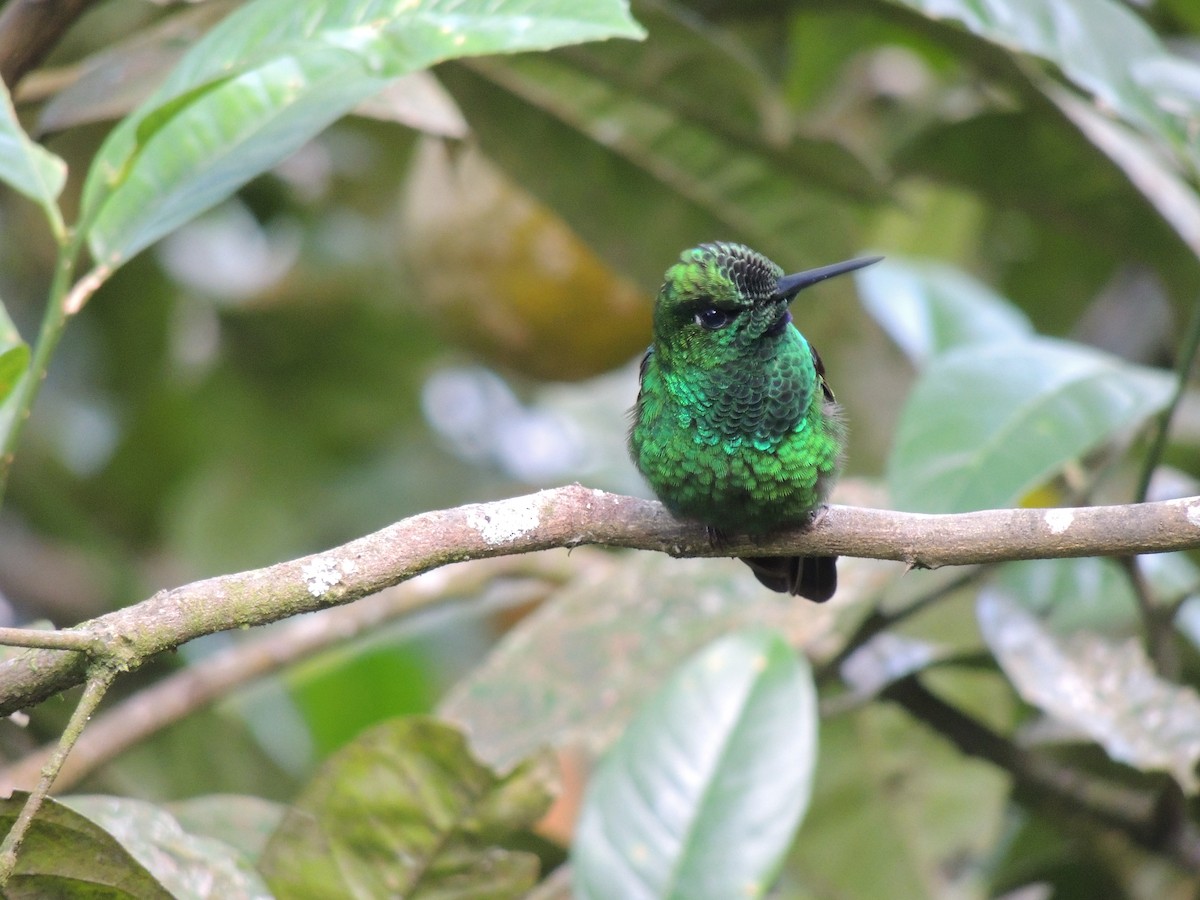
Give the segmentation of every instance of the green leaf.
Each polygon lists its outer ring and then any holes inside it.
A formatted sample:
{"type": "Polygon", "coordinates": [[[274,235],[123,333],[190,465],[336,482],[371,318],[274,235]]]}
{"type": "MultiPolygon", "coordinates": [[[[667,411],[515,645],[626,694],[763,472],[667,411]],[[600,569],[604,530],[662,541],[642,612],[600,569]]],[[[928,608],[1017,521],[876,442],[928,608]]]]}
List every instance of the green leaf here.
{"type": "Polygon", "coordinates": [[[466,0],[388,0],[382,3],[365,0],[254,0],[227,18],[191,49],[159,90],[111,133],[94,161],[84,189],[82,221],[90,223],[88,241],[97,262],[113,268],[175,228],[226,197],[250,179],[272,167],[349,110],[399,76],[453,57],[548,48],[565,43],[617,36],[639,37],[641,33],[618,0],[570,3],[565,0],[466,0]]]}
{"type": "MultiPolygon", "coordinates": [[[[1184,180],[1160,157],[1153,154],[1146,140],[1127,129],[1120,129],[1091,105],[1077,101],[1062,107],[1075,120],[1075,127],[1044,105],[1012,111],[987,111],[967,119],[938,122],[918,132],[890,161],[902,176],[936,179],[966,188],[986,199],[997,211],[1020,210],[1033,229],[1046,228],[1058,241],[1040,240],[1039,244],[1064,243],[1054,259],[1025,257],[1011,264],[1020,269],[1026,296],[1049,296],[1062,288],[1065,267],[1085,274],[1103,259],[1100,272],[1085,279],[1089,285],[1109,275],[1112,259],[1137,260],[1151,267],[1189,296],[1195,290],[1196,254],[1186,243],[1191,235],[1193,246],[1200,246],[1196,198],[1184,180]],[[1101,121],[1114,136],[1101,138],[1101,121]],[[1005,154],[994,153],[996,146],[1005,146],[1005,154]]],[[[1068,93],[1060,90],[1050,95],[1061,102],[1068,93]]],[[[1074,320],[1068,308],[1055,314],[1074,320]]]]}
{"type": "Polygon", "coordinates": [[[30,139],[20,125],[7,87],[0,83],[0,179],[41,206],[56,229],[61,225],[60,215],[55,202],[65,183],[67,171],[65,162],[30,139]]]}
{"type": "Polygon", "coordinates": [[[718,214],[666,185],[639,165],[525,100],[472,67],[456,63],[439,69],[438,76],[459,105],[483,151],[517,182],[563,218],[579,236],[608,263],[645,285],[658,285],[668,265],[682,249],[681,235],[720,235],[729,231],[718,214]],[[570,159],[571,166],[546,166],[545,159],[570,159]],[[654,221],[655,228],[629,226],[654,221]],[[529,145],[540,147],[539,154],[528,153],[529,145]],[[579,178],[580,171],[592,173],[588,178],[579,178]]]}
{"type": "Polygon", "coordinates": [[[1173,379],[1167,373],[1127,364],[1118,358],[1063,341],[1040,338],[963,347],[937,357],[920,377],[902,411],[886,476],[896,508],[926,512],[956,512],[1009,506],[1068,463],[1121,432],[1132,429],[1166,405],[1173,391],[1173,379]]]}
{"type": "Polygon", "coordinates": [[[22,340],[2,303],[0,303],[0,445],[4,444],[15,417],[17,402],[21,393],[21,386],[28,373],[30,358],[30,349],[22,340]]]}
{"type": "Polygon", "coordinates": [[[1070,814],[1049,804],[1039,804],[1036,811],[1014,805],[1009,812],[1004,837],[998,842],[995,855],[988,860],[988,891],[980,896],[993,897],[1018,896],[1035,886],[1041,896],[1049,898],[1126,898],[1151,897],[1161,900],[1168,898],[1186,898],[1195,891],[1195,875],[1135,841],[1123,839],[1119,852],[1122,863],[1114,866],[1113,844],[1103,841],[1080,840],[1080,829],[1073,826],[1070,814]]]}
{"type": "Polygon", "coordinates": [[[728,559],[673,559],[661,554],[588,554],[581,550],[572,554],[572,572],[584,572],[509,632],[484,663],[452,690],[438,712],[468,729],[477,752],[493,765],[508,765],[542,745],[572,745],[596,756],[617,738],[642,702],[682,661],[725,632],[759,623],[782,629],[804,628],[807,635],[824,634],[835,614],[830,607],[802,608],[787,596],[753,588],[756,583],[743,565],[728,559]]]}
{"type": "Polygon", "coordinates": [[[1060,109],[1092,143],[1112,160],[1194,253],[1200,252],[1200,199],[1192,185],[1174,169],[1153,144],[1133,130],[1113,121],[1065,90],[1053,89],[1046,92],[1060,109]]]}
{"type": "Polygon", "coordinates": [[[288,807],[255,796],[232,794],[208,794],[170,803],[164,806],[187,832],[220,840],[232,845],[252,863],[256,863],[270,836],[277,829],[288,807]]]}
{"type": "Polygon", "coordinates": [[[966,0],[901,0],[906,5],[933,18],[953,18],[963,23],[970,31],[1002,47],[1038,56],[1056,65],[1066,77],[1133,126],[1155,138],[1195,168],[1200,167],[1200,146],[1190,125],[1200,118],[1200,95],[1178,89],[1182,80],[1194,85],[1200,77],[1200,67],[1169,52],[1149,26],[1131,10],[1112,0],[990,0],[987,4],[966,0]],[[1162,74],[1167,65],[1171,76],[1162,74]]]}
{"type": "MultiPolygon", "coordinates": [[[[624,93],[616,86],[547,57],[524,57],[517,59],[480,63],[475,67],[514,94],[634,163],[671,189],[714,214],[769,255],[785,258],[796,253],[796,239],[803,235],[805,244],[840,245],[827,234],[836,221],[848,228],[853,219],[848,201],[859,197],[832,194],[827,178],[822,182],[781,153],[772,153],[766,146],[749,146],[705,123],[688,117],[687,112],[651,103],[639,95],[624,93]],[[613,131],[613,122],[620,122],[620,131],[613,131]]],[[[800,158],[817,156],[815,144],[796,153],[800,158]]],[[[866,176],[853,179],[856,192],[871,183],[866,176]]],[[[838,158],[848,167],[857,163],[843,150],[838,158]]],[[[827,156],[837,153],[835,144],[822,146],[827,156]]],[[[822,172],[835,165],[826,159],[818,168],[822,172]]]]}
{"type": "Polygon", "coordinates": [[[722,637],[687,662],[648,702],[596,771],[586,793],[571,855],[576,896],[583,898],[647,897],[697,899],[763,896],[769,890],[809,800],[816,757],[817,721],[816,698],[809,668],[776,632],[749,630],[722,637]]]}
{"type": "Polygon", "coordinates": [[[839,674],[848,689],[847,699],[859,703],[876,697],[891,684],[930,667],[948,655],[947,649],[931,641],[885,631],[872,638],[849,655],[839,667],[839,674]]]}
{"type": "Polygon", "coordinates": [[[265,850],[260,865],[273,891],[290,898],[404,897],[518,898],[537,881],[538,859],[529,853],[507,849],[507,841],[532,825],[548,808],[552,791],[551,760],[543,755],[527,761],[501,777],[474,759],[461,732],[429,718],[397,719],[374,728],[329,758],[294,803],[265,850]]]}
{"type": "MultiPolygon", "coordinates": [[[[743,40],[735,30],[698,17],[680,4],[648,3],[639,6],[639,16],[655,39],[645,44],[615,42],[575,47],[551,55],[575,73],[560,83],[548,83],[541,95],[555,114],[596,127],[606,115],[626,126],[623,134],[607,134],[611,141],[657,155],[666,163],[674,153],[686,160],[684,149],[667,146],[691,132],[702,146],[720,140],[720,149],[731,152],[726,163],[739,169],[749,166],[748,160],[755,156],[782,178],[796,177],[799,182],[856,201],[877,202],[887,197],[882,178],[844,145],[809,133],[780,89],[775,72],[761,57],[753,40],[743,40]],[[565,101],[580,75],[588,75],[608,87],[589,96],[592,109],[571,111],[565,101]]],[[[715,171],[716,179],[728,178],[732,173],[715,171]]],[[[520,60],[506,60],[519,67],[520,60]]]]}
{"type": "Polygon", "coordinates": [[[837,143],[801,134],[786,102],[754,53],[726,31],[660,6],[641,14],[655,38],[644,46],[592,45],[544,56],[477,61],[439,73],[467,116],[485,151],[535,195],[559,212],[598,253],[640,281],[655,285],[680,248],[702,237],[744,240],[789,268],[842,258],[854,250],[852,239],[865,206],[885,196],[881,181],[859,158],[837,143]],[[542,164],[552,154],[577,162],[559,172],[542,164]],[[528,153],[531,142],[543,149],[541,154],[528,153]]]}
{"type": "Polygon", "coordinates": [[[381,629],[370,642],[360,641],[317,656],[289,670],[286,677],[288,694],[302,716],[319,758],[344,745],[369,726],[399,716],[429,712],[437,697],[435,685],[431,683],[430,664],[422,650],[403,640],[395,630],[381,629]],[[366,692],[357,689],[363,684],[376,684],[380,689],[366,692]]]}
{"type": "Polygon", "coordinates": [[[1140,623],[1137,604],[1128,578],[1112,559],[1091,557],[1078,559],[1030,560],[1004,565],[995,583],[1001,590],[1035,615],[1054,633],[1066,634],[1083,629],[1110,632],[1126,631],[1140,623]]]}
{"type": "Polygon", "coordinates": [[[238,0],[206,0],[201,4],[190,5],[119,41],[111,43],[76,64],[76,77],[47,101],[38,114],[36,133],[54,133],[91,123],[116,120],[131,112],[158,88],[189,47],[203,36],[206,31],[238,5],[238,0]]]}
{"type": "Polygon", "coordinates": [[[1057,639],[1033,616],[1001,590],[989,590],[980,595],[977,610],[980,629],[994,655],[1022,697],[1068,727],[1091,737],[1114,759],[1146,771],[1169,771],[1188,794],[1200,791],[1196,768],[1200,760],[1200,695],[1191,688],[1170,683],[1158,677],[1136,638],[1116,642],[1086,631],[1057,639]]]}
{"type": "MultiPolygon", "coordinates": [[[[849,714],[829,718],[822,722],[820,756],[812,802],[787,863],[780,895],[789,898],[928,898],[932,900],[959,900],[989,896],[986,880],[989,862],[1005,827],[1009,784],[1008,776],[989,763],[964,755],[942,736],[894,706],[873,704],[849,714]]],[[[1002,679],[996,677],[975,686],[981,702],[995,699],[997,690],[1010,693],[1002,679]]]]}
{"type": "MultiPolygon", "coordinates": [[[[130,748],[104,767],[104,781],[120,793],[147,796],[184,796],[195,793],[226,792],[254,793],[261,796],[290,797],[296,790],[299,779],[284,767],[290,760],[276,760],[243,722],[230,709],[210,709],[198,711],[130,748]]],[[[269,708],[270,695],[264,700],[256,699],[266,692],[261,689],[251,692],[244,692],[236,697],[237,706],[256,704],[257,723],[262,730],[292,735],[278,723],[286,720],[269,708]]]]}
{"type": "Polygon", "coordinates": [[[884,264],[863,269],[855,275],[863,305],[916,366],[922,367],[938,354],[962,345],[1022,338],[1032,332],[1032,325],[1023,313],[990,288],[955,268],[943,264],[889,255],[884,264]]]}
{"type": "MultiPolygon", "coordinates": [[[[37,900],[41,898],[83,898],[106,897],[142,900],[170,900],[172,894],[110,834],[88,818],[58,802],[47,798],[34,819],[17,858],[16,867],[4,890],[6,900],[37,900]]],[[[28,795],[18,790],[10,799],[0,800],[0,829],[7,833],[14,823],[28,795]]]]}
{"type": "Polygon", "coordinates": [[[0,352],[0,408],[5,401],[16,392],[17,388],[28,369],[30,353],[27,345],[21,344],[0,352]]]}
{"type": "Polygon", "coordinates": [[[145,801],[120,797],[80,795],[64,798],[62,802],[94,822],[118,840],[128,852],[158,878],[176,900],[196,900],[216,896],[267,900],[271,897],[262,878],[228,841],[187,833],[172,815],[160,807],[145,801]]]}
{"type": "Polygon", "coordinates": [[[6,440],[17,414],[17,407],[21,392],[20,388],[28,374],[30,352],[28,347],[23,344],[0,353],[0,445],[6,440]]]}

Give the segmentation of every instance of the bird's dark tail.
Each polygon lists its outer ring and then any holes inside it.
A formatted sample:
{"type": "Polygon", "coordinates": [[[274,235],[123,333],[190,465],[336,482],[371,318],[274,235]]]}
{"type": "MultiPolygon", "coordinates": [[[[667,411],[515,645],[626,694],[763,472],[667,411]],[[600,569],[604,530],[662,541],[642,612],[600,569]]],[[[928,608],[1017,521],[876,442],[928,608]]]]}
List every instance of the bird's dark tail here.
{"type": "Polygon", "coordinates": [[[777,592],[801,596],[818,603],[828,601],[837,589],[836,557],[831,556],[815,557],[797,557],[746,557],[742,559],[751,569],[758,580],[765,586],[777,592]]]}

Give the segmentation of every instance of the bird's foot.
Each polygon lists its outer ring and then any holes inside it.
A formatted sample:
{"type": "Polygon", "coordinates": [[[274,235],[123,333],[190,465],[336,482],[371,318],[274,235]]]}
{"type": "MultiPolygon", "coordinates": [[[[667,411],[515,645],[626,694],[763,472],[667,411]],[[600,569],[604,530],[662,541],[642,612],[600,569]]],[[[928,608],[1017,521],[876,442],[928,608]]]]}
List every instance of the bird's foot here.
{"type": "Polygon", "coordinates": [[[803,527],[808,528],[814,527],[824,519],[828,512],[828,505],[822,504],[809,512],[807,521],[803,527]]]}
{"type": "Polygon", "coordinates": [[[719,549],[724,545],[728,543],[728,534],[714,526],[708,525],[704,525],[710,545],[713,549],[719,549]]]}

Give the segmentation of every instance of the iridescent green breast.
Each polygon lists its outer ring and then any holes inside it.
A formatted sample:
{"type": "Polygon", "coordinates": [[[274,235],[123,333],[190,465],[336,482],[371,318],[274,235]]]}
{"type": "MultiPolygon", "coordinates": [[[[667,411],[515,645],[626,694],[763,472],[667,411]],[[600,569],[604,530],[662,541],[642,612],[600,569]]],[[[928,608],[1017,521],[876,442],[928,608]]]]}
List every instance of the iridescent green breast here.
{"type": "Polygon", "coordinates": [[[629,444],[636,464],[664,504],[676,515],[694,519],[724,530],[768,531],[786,525],[801,524],[824,499],[840,465],[844,431],[834,403],[826,396],[807,341],[790,324],[785,334],[762,349],[757,358],[701,370],[674,371],[663,365],[653,352],[647,355],[629,444]]]}

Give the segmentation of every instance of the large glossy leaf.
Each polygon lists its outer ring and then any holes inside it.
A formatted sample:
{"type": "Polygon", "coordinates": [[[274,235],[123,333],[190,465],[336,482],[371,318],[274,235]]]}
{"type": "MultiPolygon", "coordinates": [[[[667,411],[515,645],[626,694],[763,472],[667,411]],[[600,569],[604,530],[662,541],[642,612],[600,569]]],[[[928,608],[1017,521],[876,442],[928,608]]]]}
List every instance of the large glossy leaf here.
{"type": "Polygon", "coordinates": [[[439,68],[438,75],[461,109],[484,152],[526,190],[556,212],[611,266],[635,279],[639,285],[659,286],[664,272],[687,242],[722,235],[736,239],[717,212],[706,208],[669,187],[629,159],[551,115],[467,65],[458,63],[439,68]],[[546,166],[543,159],[570,159],[570,166],[546,166]],[[530,145],[542,148],[537,155],[527,152],[530,145]]]}
{"type": "MultiPolygon", "coordinates": [[[[728,151],[758,157],[782,175],[853,201],[883,201],[886,195],[881,174],[868,168],[860,157],[838,142],[812,135],[785,96],[768,61],[762,59],[753,40],[742,40],[735,30],[697,16],[681,4],[670,2],[639,3],[638,15],[655,39],[645,44],[618,42],[574,47],[552,54],[579,73],[591,75],[611,86],[614,105],[608,112],[623,111],[630,130],[624,135],[611,135],[621,142],[629,138],[632,146],[657,147],[666,160],[672,152],[665,148],[669,134],[658,126],[680,125],[679,137],[696,127],[702,130],[697,139],[706,144],[719,137],[728,151]],[[646,101],[667,116],[648,116],[638,100],[646,101]]],[[[551,89],[556,93],[570,86],[570,81],[551,89]]],[[[730,158],[739,168],[746,163],[730,158]]],[[[579,120],[595,118],[590,112],[579,120]]]]}
{"type": "Polygon", "coordinates": [[[1008,506],[1071,461],[1121,432],[1128,432],[1168,403],[1174,382],[1167,373],[1128,364],[1117,358],[1063,341],[1039,338],[963,347],[937,357],[922,374],[903,409],[887,473],[891,495],[898,508],[926,512],[954,512],[1008,506]]]}
{"type": "Polygon", "coordinates": [[[543,815],[552,797],[551,762],[542,755],[500,777],[472,757],[462,733],[433,719],[398,719],[375,727],[328,759],[301,793],[269,843],[259,863],[273,891],[288,898],[404,897],[519,898],[537,881],[538,861],[532,854],[506,848],[509,842],[543,815]]]}
{"type": "MultiPolygon", "coordinates": [[[[170,900],[172,895],[113,836],[87,817],[56,801],[47,798],[35,818],[18,855],[15,869],[4,889],[4,896],[13,900],[38,900],[42,898],[80,898],[111,897],[138,900],[170,900]]],[[[6,834],[15,821],[28,795],[24,792],[15,792],[11,798],[0,800],[0,829],[6,834]]]]}
{"type": "Polygon", "coordinates": [[[764,147],[746,146],[706,124],[689,119],[683,112],[648,102],[640,96],[623,93],[608,82],[546,57],[525,57],[476,66],[503,87],[637,165],[670,188],[719,217],[728,227],[770,255],[786,258],[797,254],[797,247],[841,244],[831,238],[851,224],[849,197],[835,202],[824,184],[816,186],[812,177],[764,147]]]}
{"type": "Polygon", "coordinates": [[[981,595],[978,605],[979,627],[997,659],[1022,696],[1061,723],[1096,740],[1112,758],[1144,770],[1171,772],[1184,790],[1195,794],[1200,788],[1195,769],[1200,761],[1200,696],[1192,688],[1170,683],[1158,677],[1136,638],[1116,642],[1086,631],[1057,639],[1031,614],[1000,590],[992,590],[981,595]]]}
{"type": "Polygon", "coordinates": [[[770,887],[808,802],[816,757],[817,717],[815,693],[809,669],[779,635],[761,629],[726,635],[692,658],[652,697],[600,765],[588,787],[571,854],[576,895],[587,900],[619,897],[700,900],[763,896],[770,887]]]}
{"type": "Polygon", "coordinates": [[[222,199],[251,178],[271,167],[392,79],[452,57],[547,48],[576,41],[641,35],[620,0],[516,0],[453,2],[449,0],[390,0],[381,4],[364,0],[254,0],[224,20],[184,57],[161,88],[111,134],[95,159],[84,190],[84,221],[90,224],[89,243],[97,261],[112,267],[222,199]]]}
{"type": "MultiPolygon", "coordinates": [[[[1076,129],[1042,105],[1013,111],[989,111],[970,118],[939,123],[922,130],[890,160],[899,172],[909,176],[930,177],[965,187],[985,198],[999,210],[1021,210],[1032,227],[1044,226],[1060,238],[1070,236],[1096,254],[1099,248],[1112,260],[1136,260],[1155,269],[1181,289],[1190,291],[1197,278],[1195,254],[1185,243],[1197,232],[1196,200],[1188,185],[1162,158],[1151,153],[1147,141],[1128,129],[1122,129],[1088,103],[1064,101],[1067,91],[1051,93],[1075,121],[1076,129]],[[1129,151],[1122,154],[1116,135],[1121,135],[1129,151]],[[995,153],[996,146],[1004,146],[1005,153],[995,153]]],[[[1062,266],[1088,270],[1095,262],[1063,248],[1061,262],[1041,261],[1036,267],[1047,288],[1037,293],[1046,296],[1061,292],[1062,266]]],[[[1028,271],[1030,261],[1022,259],[1015,264],[1028,271]]],[[[878,267],[862,274],[877,274],[878,267]]]]}
{"type": "Polygon", "coordinates": [[[36,202],[44,209],[55,228],[61,223],[55,202],[66,180],[67,166],[62,160],[30,139],[20,125],[7,88],[0,83],[0,180],[36,202]]]}
{"type": "Polygon", "coordinates": [[[1200,119],[1200,94],[1178,90],[1180,82],[1194,86],[1200,79],[1200,66],[1170,52],[1140,17],[1114,0],[992,0],[986,4],[966,0],[902,0],[907,5],[934,18],[956,18],[975,34],[1004,47],[1037,56],[1054,63],[1064,75],[1130,124],[1151,135],[1188,162],[1194,171],[1200,164],[1200,143],[1188,123],[1200,119]]]}
{"type": "Polygon", "coordinates": [[[247,900],[267,900],[271,897],[262,878],[229,841],[188,833],[169,812],[149,802],[127,798],[95,795],[79,795],[62,799],[63,803],[94,822],[120,841],[121,845],[165,886],[176,900],[201,900],[215,896],[243,898],[247,900]]]}
{"type": "Polygon", "coordinates": [[[1195,254],[1200,255],[1200,200],[1191,184],[1172,167],[1152,143],[1133,130],[1109,119],[1092,107],[1064,90],[1048,90],[1049,96],[1090,141],[1113,161],[1195,254]]]}
{"type": "Polygon", "coordinates": [[[702,239],[735,239],[747,242],[790,268],[840,258],[855,249],[853,241],[863,204],[884,196],[880,180],[856,157],[838,144],[798,134],[785,103],[749,50],[731,36],[690,16],[664,13],[665,6],[646,16],[655,40],[631,53],[613,43],[542,56],[471,62],[469,73],[456,66],[444,78],[488,152],[530,190],[558,211],[608,260],[640,280],[654,285],[682,247],[702,239]],[[548,171],[528,149],[530,137],[577,163],[561,171],[548,171]]]}
{"type": "Polygon", "coordinates": [[[855,275],[863,305],[918,367],[922,367],[938,354],[961,345],[1021,338],[1033,331],[1028,318],[1005,299],[985,285],[955,268],[935,262],[910,259],[889,255],[885,263],[862,270],[855,275]]]}

